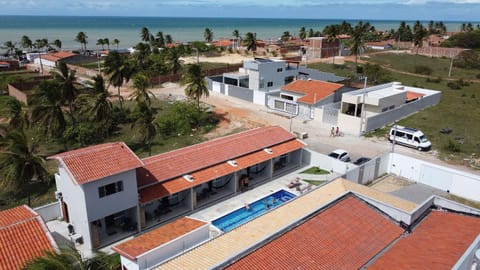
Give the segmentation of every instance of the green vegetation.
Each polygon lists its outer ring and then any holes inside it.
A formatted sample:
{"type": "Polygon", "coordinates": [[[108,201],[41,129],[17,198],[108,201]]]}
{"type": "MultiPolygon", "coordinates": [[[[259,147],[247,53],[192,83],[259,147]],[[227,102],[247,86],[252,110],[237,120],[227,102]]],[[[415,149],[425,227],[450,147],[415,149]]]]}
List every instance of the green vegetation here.
{"type": "Polygon", "coordinates": [[[324,170],[318,167],[314,166],[315,167],[311,167],[301,172],[301,173],[308,174],[320,175],[329,174],[330,172],[326,170],[324,170]]]}

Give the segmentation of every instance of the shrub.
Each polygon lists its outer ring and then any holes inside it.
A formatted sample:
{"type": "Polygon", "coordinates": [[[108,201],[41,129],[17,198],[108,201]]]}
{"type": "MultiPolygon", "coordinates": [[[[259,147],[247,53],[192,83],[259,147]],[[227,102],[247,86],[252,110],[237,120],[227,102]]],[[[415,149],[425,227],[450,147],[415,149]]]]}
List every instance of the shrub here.
{"type": "Polygon", "coordinates": [[[460,152],[461,150],[460,144],[453,142],[455,141],[449,140],[447,144],[444,147],[445,150],[456,153],[460,152]]]}
{"type": "Polygon", "coordinates": [[[442,77],[438,77],[434,78],[427,78],[426,82],[435,83],[440,83],[442,79],[440,78],[442,77]]]}
{"type": "Polygon", "coordinates": [[[432,69],[430,67],[422,65],[416,65],[414,68],[414,72],[418,74],[429,75],[432,73],[432,69]]]}
{"type": "Polygon", "coordinates": [[[475,78],[480,79],[480,73],[475,76],[477,77],[475,78]]]}
{"type": "Polygon", "coordinates": [[[447,85],[450,89],[457,90],[461,89],[462,87],[463,86],[459,85],[457,81],[451,81],[447,83],[447,85]]]}

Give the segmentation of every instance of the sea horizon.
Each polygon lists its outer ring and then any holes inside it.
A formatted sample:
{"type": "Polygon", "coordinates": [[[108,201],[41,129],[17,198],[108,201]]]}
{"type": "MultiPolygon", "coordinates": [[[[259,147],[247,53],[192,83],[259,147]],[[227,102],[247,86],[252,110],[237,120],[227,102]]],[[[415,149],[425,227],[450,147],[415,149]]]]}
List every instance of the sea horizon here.
{"type": "MultiPolygon", "coordinates": [[[[0,15],[0,47],[7,41],[15,42],[19,45],[22,36],[27,35],[33,42],[37,39],[46,38],[52,43],[56,38],[62,40],[62,49],[69,50],[80,50],[80,44],[74,40],[79,31],[85,32],[88,37],[87,49],[98,49],[102,47],[96,45],[97,39],[109,38],[111,44],[114,38],[120,40],[119,48],[131,48],[141,41],[140,32],[142,27],[147,27],[154,36],[159,31],[171,35],[175,42],[202,41],[204,29],[208,27],[212,30],[215,39],[232,37],[232,33],[236,28],[242,37],[248,32],[256,33],[258,39],[268,40],[277,39],[286,31],[295,36],[301,27],[305,27],[307,31],[311,28],[315,31],[322,31],[325,26],[346,21],[354,25],[359,21],[369,22],[378,30],[384,30],[397,29],[402,20],[360,20],[338,19],[288,18],[284,19],[272,18],[188,17],[118,16],[64,16],[54,15],[50,16],[40,15],[0,15]]],[[[464,22],[443,20],[448,31],[458,31],[464,22]]],[[[408,24],[413,24],[415,20],[403,20],[408,24]]],[[[426,26],[430,20],[419,20],[426,26]]],[[[475,26],[478,22],[472,22],[475,26]]]]}

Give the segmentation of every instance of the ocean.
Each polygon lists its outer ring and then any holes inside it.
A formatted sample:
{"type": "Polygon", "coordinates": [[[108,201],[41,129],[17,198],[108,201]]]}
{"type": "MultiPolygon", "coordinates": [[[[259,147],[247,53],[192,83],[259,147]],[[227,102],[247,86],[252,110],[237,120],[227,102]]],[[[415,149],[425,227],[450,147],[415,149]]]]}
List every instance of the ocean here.
{"type": "MultiPolygon", "coordinates": [[[[281,36],[283,32],[288,31],[293,35],[298,34],[300,28],[304,26],[307,30],[311,28],[320,32],[327,25],[340,23],[344,20],[318,19],[279,19],[233,18],[184,18],[174,17],[170,18],[162,17],[94,17],[50,16],[0,16],[0,48],[7,41],[17,42],[19,48],[22,35],[27,35],[33,42],[37,39],[46,38],[52,43],[55,39],[61,39],[63,49],[70,50],[80,49],[80,44],[74,41],[78,32],[82,31],[86,33],[88,37],[87,48],[97,49],[101,47],[96,45],[96,40],[100,38],[107,38],[112,42],[115,38],[120,41],[119,48],[129,48],[141,41],[140,32],[142,27],[147,27],[153,35],[160,31],[165,35],[170,34],[175,42],[183,42],[199,40],[203,40],[203,34],[206,27],[211,28],[215,39],[232,36],[232,32],[237,29],[242,37],[247,32],[257,33],[257,39],[276,39],[281,36]]],[[[400,21],[372,20],[370,23],[378,30],[398,29],[400,21]]],[[[448,31],[459,31],[462,22],[444,22],[448,31]]],[[[358,21],[347,20],[350,24],[355,25],[358,21]]],[[[411,20],[406,23],[413,25],[411,20]]],[[[428,22],[424,22],[425,27],[428,22]]]]}

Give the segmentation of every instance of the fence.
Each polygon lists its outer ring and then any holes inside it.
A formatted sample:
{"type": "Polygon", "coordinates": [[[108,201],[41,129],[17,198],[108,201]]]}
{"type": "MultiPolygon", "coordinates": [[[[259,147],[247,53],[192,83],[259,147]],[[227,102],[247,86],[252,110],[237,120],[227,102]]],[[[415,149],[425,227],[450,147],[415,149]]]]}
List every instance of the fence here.
{"type": "MultiPolygon", "coordinates": [[[[172,74],[170,75],[161,75],[153,77],[150,78],[150,82],[153,84],[161,84],[167,82],[177,82],[181,80],[182,74],[172,74]]],[[[237,65],[231,65],[224,67],[217,68],[205,70],[205,76],[212,76],[221,74],[229,72],[238,71],[238,69],[243,66],[239,64],[237,65]]]]}
{"type": "Polygon", "coordinates": [[[46,222],[56,219],[62,215],[60,205],[58,201],[53,203],[52,203],[35,208],[33,210],[39,214],[43,219],[46,222]]]}

